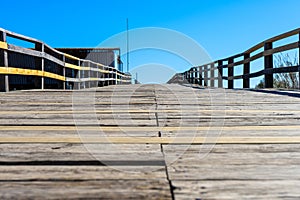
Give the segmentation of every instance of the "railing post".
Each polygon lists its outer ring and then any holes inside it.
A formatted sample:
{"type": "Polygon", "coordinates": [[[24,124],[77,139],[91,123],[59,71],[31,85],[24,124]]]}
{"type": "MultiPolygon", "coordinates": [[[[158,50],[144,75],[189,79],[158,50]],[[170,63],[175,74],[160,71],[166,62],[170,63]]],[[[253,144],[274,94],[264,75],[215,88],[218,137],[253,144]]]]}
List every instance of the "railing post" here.
{"type": "Polygon", "coordinates": [[[190,82],[192,85],[194,80],[193,67],[192,69],[191,67],[190,72],[191,78],[190,76],[191,80],[190,82]]]}
{"type": "MultiPolygon", "coordinates": [[[[8,53],[6,49],[3,49],[3,61],[4,67],[8,68],[8,53]]],[[[9,92],[9,78],[8,74],[5,74],[4,77],[4,86],[5,92],[9,92]]],[[[7,42],[6,36],[6,32],[0,32],[0,41],[5,42],[7,42]]]]}
{"type": "Polygon", "coordinates": [[[107,78],[110,80],[107,80],[107,84],[108,86],[111,85],[111,80],[110,82],[111,76],[111,70],[112,69],[108,68],[109,73],[107,74],[107,78]]]}
{"type": "Polygon", "coordinates": [[[194,67],[194,84],[198,84],[199,80],[198,82],[198,72],[197,67],[194,67]]]}
{"type": "MultiPolygon", "coordinates": [[[[246,75],[250,73],[250,61],[245,63],[244,62],[243,70],[243,75],[246,75]]],[[[243,77],[243,88],[250,88],[250,79],[248,75],[247,77],[243,77]]],[[[250,58],[250,53],[245,53],[244,56],[244,60],[245,62],[245,60],[250,58]]]]}
{"type": "Polygon", "coordinates": [[[99,87],[99,77],[100,79],[99,74],[100,74],[99,71],[99,67],[100,66],[96,65],[97,70],[96,75],[97,79],[95,88],[96,87],[99,87]]]}
{"type": "Polygon", "coordinates": [[[104,86],[108,86],[109,84],[109,80],[106,79],[109,79],[110,75],[110,72],[108,68],[106,67],[105,66],[105,70],[107,70],[105,74],[104,73],[105,80],[104,78],[105,82],[104,80],[104,86]]]}
{"type": "MultiPolygon", "coordinates": [[[[40,52],[42,53],[42,57],[41,58],[37,57],[35,59],[35,69],[37,70],[41,70],[44,74],[44,43],[35,43],[35,50],[40,52]]],[[[44,89],[44,76],[41,76],[40,82],[39,79],[38,81],[39,77],[35,77],[35,87],[37,88],[40,83],[40,87],[43,91],[44,89]]]]}
{"type": "MultiPolygon", "coordinates": [[[[42,53],[43,57],[42,55],[41,65],[41,69],[44,74],[45,63],[44,60],[45,44],[43,43],[42,42],[42,46],[41,49],[42,53]]],[[[45,83],[44,76],[42,76],[41,83],[41,89],[44,90],[44,85],[45,83]]]]}
{"type": "Polygon", "coordinates": [[[229,58],[228,61],[228,89],[233,89],[234,87],[234,78],[233,80],[234,74],[234,68],[233,66],[229,67],[230,64],[234,63],[234,59],[233,58],[229,58]]]}
{"type": "MultiPolygon", "coordinates": [[[[265,64],[264,68],[265,70],[270,69],[274,68],[273,67],[273,54],[269,55],[264,57],[264,66],[265,64]]],[[[265,72],[265,88],[273,88],[273,73],[268,74],[270,73],[265,72]]],[[[268,42],[266,43],[265,43],[264,47],[264,51],[265,51],[269,50],[273,48],[273,46],[272,42],[268,42]]]]}
{"type": "Polygon", "coordinates": [[[112,69],[108,68],[109,74],[108,72],[107,76],[109,80],[107,80],[107,86],[111,85],[111,80],[110,82],[111,76],[111,70],[112,69]]]}
{"type": "MultiPolygon", "coordinates": [[[[64,64],[63,67],[63,76],[66,80],[66,69],[64,64]]],[[[63,89],[66,90],[66,81],[64,81],[63,84],[63,89]]],[[[65,64],[65,54],[63,54],[63,61],[65,64]]]]}
{"type": "MultiPolygon", "coordinates": [[[[5,75],[0,74],[0,92],[5,91],[5,83],[4,78],[5,80],[5,75]]],[[[0,66],[4,66],[4,50],[2,49],[0,49],[0,66]]],[[[0,31],[0,41],[3,41],[4,40],[3,37],[4,32],[0,31]]]]}
{"type": "Polygon", "coordinates": [[[203,74],[202,66],[200,66],[198,67],[199,73],[199,85],[202,86],[203,86],[203,77],[202,72],[203,74]]]}
{"type": "Polygon", "coordinates": [[[117,75],[115,67],[113,70],[114,84],[115,85],[117,85],[117,75]]]}
{"type": "Polygon", "coordinates": [[[197,67],[194,67],[195,76],[195,80],[194,83],[197,84],[198,84],[199,81],[198,76],[198,72],[197,67]]]}
{"type": "Polygon", "coordinates": [[[210,87],[214,87],[215,83],[214,85],[215,79],[214,80],[215,76],[214,65],[215,67],[214,63],[211,63],[210,66],[210,87]]]}
{"type": "Polygon", "coordinates": [[[208,83],[208,69],[207,65],[204,65],[204,70],[203,68],[204,74],[204,86],[207,87],[208,86],[207,81],[208,83]]]}
{"type": "Polygon", "coordinates": [[[109,76],[110,81],[109,79],[109,85],[113,85],[112,77],[113,78],[114,78],[113,71],[111,67],[109,70],[110,71],[109,76]]]}
{"type": "Polygon", "coordinates": [[[88,83],[88,88],[92,88],[91,87],[92,84],[91,84],[93,76],[92,78],[91,75],[92,73],[91,68],[91,64],[92,63],[88,62],[88,68],[89,66],[88,75],[89,80],[88,83]]]}
{"type": "MultiPolygon", "coordinates": [[[[81,88],[81,70],[79,69],[77,73],[78,75],[78,85],[77,83],[78,86],[78,90],[82,89],[81,88]]],[[[81,66],[81,63],[80,62],[82,61],[78,60],[78,66],[81,66]]],[[[85,83],[84,82],[84,84],[85,84],[85,83]]]]}
{"type": "Polygon", "coordinates": [[[220,60],[218,62],[218,88],[223,88],[223,77],[222,79],[223,73],[223,69],[222,64],[223,66],[223,62],[224,61],[220,60]]]}

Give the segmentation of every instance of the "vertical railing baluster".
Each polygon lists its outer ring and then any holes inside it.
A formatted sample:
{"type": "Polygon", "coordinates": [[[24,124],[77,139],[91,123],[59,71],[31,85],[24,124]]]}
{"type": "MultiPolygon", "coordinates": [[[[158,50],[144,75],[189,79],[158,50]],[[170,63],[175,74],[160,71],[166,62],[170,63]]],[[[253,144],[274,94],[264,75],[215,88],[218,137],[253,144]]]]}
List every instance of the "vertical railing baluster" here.
{"type": "Polygon", "coordinates": [[[214,85],[215,81],[215,68],[214,70],[215,65],[216,64],[212,63],[210,65],[210,87],[214,87],[215,83],[214,85]]]}
{"type": "MultiPolygon", "coordinates": [[[[5,68],[6,66],[7,70],[9,66],[8,65],[8,53],[7,49],[3,49],[3,62],[5,68]]],[[[9,76],[10,75],[6,74],[4,76],[4,86],[5,92],[9,92],[9,76]]],[[[4,31],[0,33],[0,41],[7,43],[5,42],[7,42],[6,31],[5,33],[4,31]]]]}
{"type": "MultiPolygon", "coordinates": [[[[264,74],[265,78],[265,88],[273,88],[273,73],[268,73],[266,70],[264,74]]],[[[265,56],[264,57],[264,68],[265,70],[270,69],[274,68],[273,67],[273,54],[265,56]]],[[[273,46],[272,42],[266,42],[264,45],[264,51],[270,50],[274,47],[273,46]]]]}
{"type": "Polygon", "coordinates": [[[43,74],[43,76],[41,78],[41,89],[44,90],[45,86],[44,88],[45,82],[44,74],[45,62],[44,58],[45,54],[45,45],[44,43],[40,44],[42,45],[41,48],[42,55],[41,60],[41,70],[43,74]]]}
{"type": "Polygon", "coordinates": [[[200,66],[198,67],[199,73],[199,85],[202,86],[203,86],[203,73],[202,66],[200,66]]]}
{"type": "Polygon", "coordinates": [[[191,68],[191,84],[195,83],[194,82],[194,68],[191,68]]]}
{"type": "Polygon", "coordinates": [[[62,60],[64,64],[62,67],[63,67],[63,76],[65,80],[63,85],[63,89],[66,90],[66,83],[67,85],[66,78],[66,69],[65,64],[66,58],[65,60],[65,55],[64,53],[62,59],[64,60],[62,60]]]}
{"type": "Polygon", "coordinates": [[[42,71],[43,75],[41,77],[37,76],[34,77],[35,81],[34,82],[35,88],[39,88],[43,90],[44,90],[44,43],[35,43],[35,50],[41,52],[41,57],[35,57],[35,70],[37,70],[42,71]]]}
{"type": "Polygon", "coordinates": [[[208,66],[206,65],[205,64],[203,68],[204,74],[204,86],[207,87],[208,85],[208,66]]]}
{"type": "Polygon", "coordinates": [[[224,61],[220,60],[218,62],[218,88],[223,88],[223,62],[224,61]]]}
{"type": "MultiPolygon", "coordinates": [[[[78,90],[82,89],[81,88],[81,71],[79,68],[77,73],[78,75],[78,79],[77,77],[78,81],[78,90]]],[[[78,66],[81,66],[81,60],[78,60],[78,66]]]]}
{"type": "MultiPolygon", "coordinates": [[[[247,62],[244,61],[250,58],[250,53],[244,53],[244,58],[243,71],[243,75],[248,75],[250,73],[250,62],[251,61],[247,62]]],[[[243,88],[250,88],[250,80],[249,76],[245,77],[243,77],[243,88]]]]}
{"type": "MultiPolygon", "coordinates": [[[[91,88],[91,82],[94,80],[91,80],[95,77],[91,77],[92,72],[91,69],[91,62],[88,61],[88,66],[87,66],[89,70],[88,71],[89,80],[88,83],[88,88],[91,88]]],[[[84,63],[86,63],[85,61],[84,63]]]]}
{"type": "Polygon", "coordinates": [[[233,66],[229,66],[229,65],[234,63],[234,59],[233,58],[229,58],[228,61],[228,89],[233,89],[234,87],[234,78],[233,80],[234,76],[234,68],[233,66]]]}
{"type": "Polygon", "coordinates": [[[195,77],[195,84],[198,84],[199,82],[198,68],[196,67],[194,67],[195,77]]]}

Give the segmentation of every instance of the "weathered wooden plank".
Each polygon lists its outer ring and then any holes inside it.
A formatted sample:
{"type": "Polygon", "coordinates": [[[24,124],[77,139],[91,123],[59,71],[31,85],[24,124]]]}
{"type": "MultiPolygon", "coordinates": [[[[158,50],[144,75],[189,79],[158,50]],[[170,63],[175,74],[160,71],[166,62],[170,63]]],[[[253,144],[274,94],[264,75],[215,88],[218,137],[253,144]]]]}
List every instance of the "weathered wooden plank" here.
{"type": "Polygon", "coordinates": [[[77,118],[76,122],[75,123],[74,119],[54,118],[50,120],[48,119],[40,119],[34,118],[36,119],[7,119],[4,121],[0,121],[0,125],[12,125],[16,124],[28,126],[28,125],[33,126],[31,125],[42,126],[48,125],[50,126],[54,125],[75,126],[75,125],[80,126],[84,126],[88,125],[93,126],[142,126],[156,126],[156,122],[154,120],[150,119],[138,119],[134,120],[130,119],[129,120],[125,119],[126,120],[118,119],[97,119],[91,120],[94,118],[84,119],[77,118]]]}
{"type": "Polygon", "coordinates": [[[260,199],[264,200],[275,199],[295,199],[295,200],[300,198],[300,193],[298,187],[300,184],[299,180],[284,180],[286,181],[278,180],[220,180],[212,181],[206,180],[204,181],[173,181],[173,185],[177,188],[174,191],[175,195],[175,199],[209,199],[213,200],[244,199],[254,199],[252,200],[260,199]]]}
{"type": "MultiPolygon", "coordinates": [[[[213,130],[200,131],[194,130],[185,131],[177,130],[169,130],[163,131],[163,129],[158,129],[155,127],[141,127],[118,127],[115,129],[111,129],[102,128],[87,130],[83,127],[79,127],[78,129],[83,135],[85,133],[93,135],[113,137],[120,137],[124,136],[129,137],[157,137],[160,133],[162,137],[210,137],[214,136],[231,137],[261,137],[262,135],[265,137],[281,137],[279,136],[288,137],[299,136],[299,130],[295,129],[280,130],[276,131],[272,130],[264,130],[263,133],[259,130],[255,131],[225,131],[221,128],[213,130]],[[147,128],[149,129],[142,129],[147,128]]],[[[36,129],[28,130],[17,131],[9,130],[0,130],[1,137],[45,137],[43,136],[52,137],[69,137],[78,136],[78,130],[69,130],[65,127],[66,130],[62,129],[62,130],[34,130],[36,129]]],[[[35,128],[39,129],[39,127],[35,128]]]]}
{"type": "MultiPolygon", "coordinates": [[[[106,121],[104,120],[121,121],[130,121],[134,122],[140,120],[155,120],[157,114],[158,119],[161,123],[160,126],[163,127],[164,125],[169,126],[174,126],[181,127],[187,126],[190,124],[198,124],[202,127],[206,126],[209,127],[217,126],[216,121],[218,120],[224,122],[224,127],[227,124],[232,124],[232,122],[240,122],[240,124],[236,127],[247,126],[243,123],[256,122],[258,124],[253,124],[247,125],[257,127],[257,125],[261,125],[263,128],[263,123],[267,123],[270,121],[282,121],[287,123],[280,126],[291,126],[292,122],[294,125],[292,126],[297,126],[297,122],[300,118],[300,114],[294,113],[290,113],[285,111],[281,112],[276,112],[273,116],[273,114],[264,113],[261,115],[255,113],[245,114],[235,113],[228,115],[222,115],[223,113],[208,114],[204,113],[199,115],[191,113],[189,114],[176,114],[148,112],[141,110],[137,112],[127,113],[129,112],[108,111],[111,113],[97,112],[76,112],[68,114],[60,114],[60,111],[56,112],[41,111],[43,113],[39,113],[38,109],[36,112],[32,111],[27,114],[26,115],[26,111],[16,112],[12,114],[6,113],[8,114],[0,114],[0,120],[4,120],[0,124],[4,125],[9,123],[14,120],[24,121],[24,123],[29,120],[40,119],[40,125],[47,119],[63,119],[69,123],[74,119],[82,121],[92,119],[106,121]],[[213,122],[209,125],[205,125],[206,122],[213,122]]],[[[62,113],[68,112],[70,111],[62,111],[62,113]]],[[[223,127],[223,124],[218,125],[223,127]]],[[[269,124],[270,127],[274,124],[269,124]]],[[[12,126],[15,124],[11,124],[12,126]]]]}
{"type": "Polygon", "coordinates": [[[266,166],[258,165],[227,165],[223,166],[215,165],[217,166],[205,165],[198,166],[188,165],[182,166],[170,166],[168,172],[169,170],[171,180],[284,180],[300,180],[300,175],[299,165],[264,165],[266,166]]]}
{"type": "Polygon", "coordinates": [[[143,180],[110,180],[88,181],[74,181],[76,182],[68,181],[18,181],[8,182],[10,181],[0,182],[0,198],[3,199],[70,199],[135,199],[139,200],[142,199],[171,199],[168,183],[166,180],[150,180],[147,179],[143,180]]]}
{"type": "MultiPolygon", "coordinates": [[[[103,130],[108,132],[113,131],[123,131],[121,130],[133,132],[138,131],[157,131],[155,132],[162,131],[181,131],[185,132],[192,131],[203,131],[218,130],[222,129],[222,131],[255,131],[259,132],[270,131],[295,131],[299,130],[300,126],[299,125],[291,126],[287,126],[283,125],[283,126],[277,125],[279,126],[234,126],[230,127],[222,126],[219,127],[215,126],[198,126],[194,127],[190,126],[184,126],[162,127],[152,127],[142,126],[138,127],[132,126],[115,126],[117,127],[111,126],[84,126],[80,127],[80,130],[93,131],[103,130]]],[[[0,126],[0,131],[75,131],[79,128],[75,126],[66,126],[62,125],[50,126],[28,126],[16,125],[18,126],[12,125],[14,126],[0,126]]]]}
{"type": "MultiPolygon", "coordinates": [[[[37,112],[37,113],[30,112],[26,114],[26,111],[22,114],[9,114],[1,115],[0,113],[0,120],[3,119],[3,120],[8,119],[25,119],[23,118],[30,119],[52,119],[59,118],[67,120],[68,119],[75,119],[73,118],[82,119],[92,119],[91,114],[96,114],[93,112],[89,113],[83,112],[76,112],[68,114],[59,114],[59,112],[57,113],[51,114],[44,113],[46,114],[41,114],[37,112]],[[75,117],[73,116],[76,115],[75,117]]],[[[94,116],[98,119],[102,120],[106,119],[115,120],[144,120],[155,119],[155,114],[153,113],[145,113],[145,114],[141,112],[139,113],[115,113],[112,109],[109,114],[97,114],[94,116]]]]}
{"type": "MultiPolygon", "coordinates": [[[[99,160],[98,165],[105,164],[113,164],[117,161],[134,165],[142,164],[145,165],[164,166],[164,160],[160,151],[160,148],[155,145],[121,145],[110,148],[102,146],[95,146],[97,149],[92,152],[87,151],[85,146],[80,144],[74,144],[64,143],[62,144],[49,144],[45,145],[39,144],[24,144],[20,145],[14,144],[0,144],[1,151],[0,156],[0,165],[27,164],[53,164],[57,163],[62,164],[66,161],[65,164],[79,162],[77,164],[96,165],[99,160]]],[[[300,165],[300,153],[298,149],[299,145],[292,144],[288,145],[281,144],[281,148],[276,148],[277,145],[268,145],[264,144],[263,147],[255,148],[248,145],[240,145],[240,148],[232,149],[228,148],[216,150],[216,145],[205,157],[203,147],[187,146],[182,146],[164,145],[165,161],[171,166],[182,167],[186,165],[193,166],[206,166],[210,165],[214,166],[237,165],[300,165]]]]}
{"type": "Polygon", "coordinates": [[[241,166],[244,165],[279,165],[277,166],[286,165],[295,165],[299,164],[300,160],[299,153],[299,144],[262,144],[258,145],[240,144],[233,145],[225,144],[221,145],[217,144],[215,145],[208,145],[204,146],[196,145],[163,145],[163,150],[165,157],[167,163],[174,162],[169,165],[176,166],[196,166],[209,165],[214,166],[237,165],[241,166]],[[180,152],[182,154],[177,154],[180,152]]]}
{"type": "MultiPolygon", "coordinates": [[[[54,183],[61,183],[60,188],[66,187],[66,194],[72,191],[67,184],[83,183],[73,187],[80,196],[86,194],[86,188],[97,188],[90,194],[93,198],[101,188],[107,198],[119,198],[124,191],[124,198],[135,198],[131,190],[141,198],[156,192],[156,198],[164,198],[163,194],[171,195],[168,185],[167,173],[172,184],[175,188],[175,198],[199,198],[218,199],[244,196],[251,198],[263,198],[259,190],[255,189],[255,184],[260,183],[260,187],[265,189],[266,199],[284,197],[287,192],[297,199],[296,187],[299,180],[300,149],[297,141],[299,137],[299,98],[241,90],[212,90],[194,89],[173,85],[134,85],[132,86],[112,86],[94,90],[96,105],[91,109],[84,105],[72,110],[72,98],[76,95],[78,102],[85,101],[85,97],[91,95],[91,91],[81,91],[75,94],[71,92],[47,92],[35,91],[10,93],[6,95],[0,94],[0,123],[9,126],[0,126],[0,132],[2,140],[8,137],[20,140],[20,144],[0,144],[0,182],[9,193],[18,187],[20,191],[28,191],[31,185],[36,187],[28,197],[39,197],[40,187],[48,187],[49,192],[59,191],[54,183]],[[77,128],[88,135],[99,136],[99,130],[119,144],[109,146],[97,144],[92,152],[87,151],[82,144],[60,143],[25,143],[32,138],[78,139],[77,128]],[[211,141],[216,141],[211,136],[218,136],[221,130],[219,141],[225,139],[230,144],[204,145],[188,145],[194,140],[211,141]],[[102,126],[88,121],[90,114],[96,114],[102,126]],[[73,115],[80,121],[91,125],[75,127],[73,115]],[[208,147],[209,154],[203,158],[201,153],[208,147]],[[112,196],[112,188],[124,188],[119,190],[112,196]],[[144,184],[141,189],[135,190],[136,184],[144,184]],[[266,138],[277,144],[267,144],[266,138]],[[238,139],[241,144],[231,144],[238,139]],[[251,140],[258,143],[247,144],[251,140]],[[165,163],[169,171],[165,172],[165,163]],[[102,186],[103,180],[108,183],[102,186]],[[223,102],[225,93],[227,99],[223,102]],[[110,166],[105,169],[105,163],[110,166]],[[143,172],[135,174],[129,172],[143,172]]],[[[14,192],[10,197],[19,197],[14,192]]]]}
{"type": "Polygon", "coordinates": [[[63,165],[35,165],[3,166],[5,165],[0,166],[0,173],[1,181],[28,181],[32,180],[49,181],[59,181],[98,180],[159,180],[157,179],[165,180],[166,176],[165,169],[160,166],[128,166],[125,162],[125,165],[98,166],[92,165],[75,165],[71,166],[63,165]]]}
{"type": "Polygon", "coordinates": [[[299,124],[299,119],[284,120],[284,118],[276,118],[272,119],[266,118],[254,119],[256,118],[246,119],[238,119],[240,118],[234,119],[226,120],[222,118],[213,120],[209,118],[205,118],[203,119],[185,119],[181,120],[175,119],[174,120],[170,119],[166,119],[159,120],[159,122],[160,126],[177,127],[181,125],[184,126],[189,126],[193,127],[198,126],[215,126],[220,127],[219,123],[220,124],[223,125],[227,127],[233,127],[237,125],[235,124],[239,124],[239,126],[255,126],[259,125],[264,126],[271,126],[275,124],[282,126],[286,125],[287,126],[294,126],[299,124]]]}
{"type": "Polygon", "coordinates": [[[96,165],[115,164],[118,162],[130,165],[141,165],[164,166],[165,165],[162,153],[159,145],[151,144],[135,144],[127,145],[129,144],[115,145],[95,145],[63,143],[61,144],[27,144],[25,143],[21,145],[17,144],[0,144],[1,153],[0,154],[0,165],[26,164],[43,163],[45,166],[48,162],[49,165],[57,163],[63,165],[65,160],[65,164],[72,163],[76,164],[96,165]]]}
{"type": "Polygon", "coordinates": [[[0,143],[56,143],[73,143],[78,144],[82,143],[93,144],[152,144],[201,144],[205,143],[228,144],[300,144],[300,136],[286,137],[280,136],[282,137],[131,137],[100,137],[94,134],[92,135],[86,133],[86,135],[79,137],[4,137],[0,138],[0,143]]]}
{"type": "MultiPolygon", "coordinates": [[[[118,114],[123,114],[123,115],[128,113],[132,114],[143,113],[156,113],[167,114],[167,116],[190,116],[194,117],[196,113],[197,114],[205,114],[209,116],[211,115],[218,116],[222,115],[222,114],[226,113],[226,116],[239,115],[243,115],[242,116],[246,114],[251,116],[254,115],[287,115],[285,116],[292,115],[300,115],[300,110],[255,110],[257,109],[249,110],[213,110],[215,109],[207,110],[191,110],[187,109],[183,110],[177,110],[173,109],[165,110],[149,110],[139,109],[133,110],[135,109],[125,110],[126,109],[120,110],[113,110],[109,109],[103,110],[104,109],[90,110],[71,110],[73,109],[65,110],[67,109],[61,110],[9,110],[8,108],[0,111],[0,116],[3,115],[7,116],[8,115],[20,115],[35,114],[39,115],[56,114],[93,114],[93,113],[105,115],[118,114]]],[[[164,117],[163,115],[158,117],[164,117]]]]}
{"type": "Polygon", "coordinates": [[[22,54],[24,54],[37,57],[42,57],[43,55],[43,53],[42,52],[30,49],[26,49],[22,47],[17,46],[9,44],[8,46],[8,50],[14,52],[22,54]]]}
{"type": "MultiPolygon", "coordinates": [[[[261,130],[247,130],[235,131],[236,130],[229,131],[231,130],[224,131],[220,126],[218,130],[216,127],[214,129],[205,131],[190,130],[190,131],[173,130],[160,131],[161,135],[164,137],[216,137],[246,137],[244,136],[251,137],[261,137],[262,135],[265,137],[278,137],[282,136],[287,137],[299,136],[299,130],[294,129],[294,130],[289,129],[283,130],[267,130],[269,129],[261,130]]],[[[108,134],[111,132],[107,132],[108,134]]]]}

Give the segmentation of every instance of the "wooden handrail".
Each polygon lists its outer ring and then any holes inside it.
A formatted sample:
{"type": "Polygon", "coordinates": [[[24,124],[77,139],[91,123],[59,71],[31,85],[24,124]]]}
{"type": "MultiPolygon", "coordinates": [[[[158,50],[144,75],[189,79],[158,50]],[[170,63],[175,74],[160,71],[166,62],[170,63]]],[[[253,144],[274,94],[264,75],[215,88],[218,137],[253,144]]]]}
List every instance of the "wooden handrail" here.
{"type": "Polygon", "coordinates": [[[213,65],[210,63],[199,66],[193,67],[189,70],[182,73],[189,83],[195,83],[195,80],[200,80],[199,83],[202,86],[208,85],[208,82],[211,82],[210,86],[214,87],[214,81],[218,79],[218,87],[223,87],[223,80],[228,80],[228,88],[234,88],[233,81],[239,79],[243,79],[243,88],[250,88],[250,78],[258,77],[265,74],[265,85],[270,88],[273,87],[273,74],[277,73],[298,72],[300,73],[300,69],[299,65],[295,66],[285,66],[277,68],[273,68],[273,56],[274,54],[298,48],[300,53],[300,28],[293,30],[276,36],[268,39],[256,45],[241,53],[222,59],[213,62],[212,61],[213,65]],[[250,73],[250,63],[260,58],[264,58],[264,65],[262,70],[250,73]],[[298,34],[298,41],[290,43],[274,48],[272,44],[275,42],[298,34]],[[234,75],[234,67],[241,65],[245,66],[244,67],[243,74],[238,76],[234,75]],[[228,76],[223,76],[223,70],[228,68],[228,76]],[[264,48],[262,52],[250,55],[261,48],[264,48]],[[205,76],[208,71],[211,71],[211,77],[205,76]],[[216,73],[212,72],[212,71],[218,71],[218,77],[212,76],[216,73]],[[242,58],[242,60],[236,61],[233,61],[238,58],[242,58]],[[190,71],[195,68],[198,71],[190,71]],[[228,64],[223,64],[223,62],[228,62],[228,64]],[[206,82],[203,85],[202,81],[206,82]]]}
{"type": "MultiPolygon", "coordinates": [[[[0,28],[0,49],[2,49],[0,56],[5,62],[0,71],[0,75],[4,75],[5,79],[5,91],[9,91],[9,76],[16,75],[28,75],[42,78],[41,84],[41,89],[44,89],[44,78],[54,79],[62,82],[63,89],[66,89],[66,82],[72,82],[73,85],[77,84],[77,89],[82,88],[80,84],[91,85],[90,83],[94,81],[93,85],[98,86],[100,81],[102,86],[118,84],[131,84],[131,75],[120,71],[110,66],[107,66],[101,63],[97,63],[90,60],[82,59],[76,57],[59,51],[53,48],[41,41],[16,33],[0,28]],[[23,62],[25,63],[22,67],[9,65],[9,54],[14,55],[26,55],[27,58],[34,59],[35,63],[34,65],[30,64],[24,60],[23,62]],[[35,44],[35,48],[30,49],[21,47],[7,43],[7,36],[35,44]],[[49,68],[45,68],[45,61],[55,64],[60,70],[60,74],[54,73],[49,68]],[[81,72],[82,73],[89,76],[87,77],[80,77],[81,72]]],[[[17,57],[21,60],[26,58],[21,57],[17,57]]]]}

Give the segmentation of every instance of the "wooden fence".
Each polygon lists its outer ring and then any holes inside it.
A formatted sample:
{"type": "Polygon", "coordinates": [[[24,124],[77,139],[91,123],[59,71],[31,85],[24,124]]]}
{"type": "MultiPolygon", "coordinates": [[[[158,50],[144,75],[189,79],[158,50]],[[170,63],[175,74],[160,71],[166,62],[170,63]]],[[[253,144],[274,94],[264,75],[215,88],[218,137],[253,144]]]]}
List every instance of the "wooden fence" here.
{"type": "Polygon", "coordinates": [[[272,88],[274,79],[273,74],[279,73],[300,72],[299,62],[297,66],[290,66],[274,67],[273,60],[274,54],[279,53],[290,50],[297,49],[299,50],[300,29],[293,30],[266,40],[252,47],[244,52],[224,59],[218,60],[214,62],[199,66],[193,67],[183,73],[182,74],[183,78],[192,84],[198,84],[201,86],[218,87],[223,88],[223,80],[228,81],[228,88],[233,90],[234,86],[234,80],[242,79],[243,81],[242,88],[250,88],[250,79],[264,75],[264,82],[265,88],[272,88]],[[290,37],[292,36],[298,36],[296,42],[290,43],[274,48],[273,47],[273,43],[290,37]],[[257,60],[261,58],[264,59],[261,71],[251,72],[250,67],[252,62],[257,60]],[[243,69],[242,75],[234,75],[235,68],[240,66],[244,67],[243,69]],[[228,75],[224,76],[224,69],[227,69],[228,75]],[[255,53],[262,48],[264,49],[261,52],[255,53]]]}
{"type": "Polygon", "coordinates": [[[41,41],[2,29],[0,29],[0,91],[9,91],[15,89],[46,89],[50,88],[57,89],[78,89],[120,84],[131,84],[131,75],[117,70],[116,68],[108,66],[88,60],[80,59],[71,55],[57,51],[41,41]],[[34,48],[26,48],[10,44],[8,44],[7,39],[9,37],[14,38],[24,42],[28,42],[34,45],[34,48]]]}

